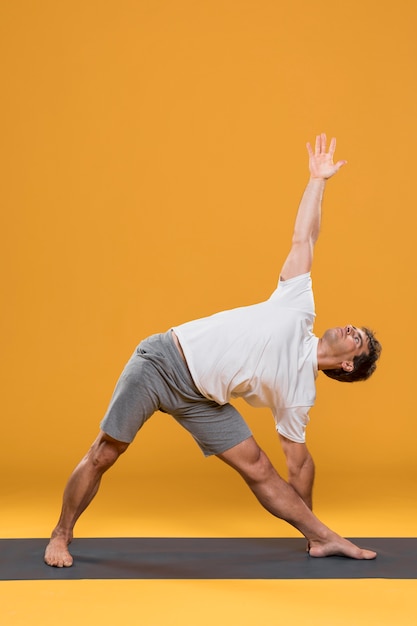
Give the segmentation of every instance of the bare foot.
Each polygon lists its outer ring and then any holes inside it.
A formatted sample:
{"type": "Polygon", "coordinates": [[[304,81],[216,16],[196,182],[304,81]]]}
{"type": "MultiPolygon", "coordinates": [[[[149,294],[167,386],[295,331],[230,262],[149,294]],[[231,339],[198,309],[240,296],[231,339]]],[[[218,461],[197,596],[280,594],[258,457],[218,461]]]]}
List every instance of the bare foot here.
{"type": "Polygon", "coordinates": [[[45,551],[44,560],[46,564],[55,567],[59,567],[59,568],[72,566],[73,563],[73,559],[68,550],[68,542],[62,537],[52,537],[45,551]]]}
{"type": "Polygon", "coordinates": [[[343,556],[354,559],[363,560],[367,560],[376,559],[377,553],[373,551],[359,548],[351,542],[337,535],[332,533],[331,537],[327,540],[320,541],[312,540],[309,542],[310,546],[309,553],[311,557],[321,558],[331,556],[343,556]]]}

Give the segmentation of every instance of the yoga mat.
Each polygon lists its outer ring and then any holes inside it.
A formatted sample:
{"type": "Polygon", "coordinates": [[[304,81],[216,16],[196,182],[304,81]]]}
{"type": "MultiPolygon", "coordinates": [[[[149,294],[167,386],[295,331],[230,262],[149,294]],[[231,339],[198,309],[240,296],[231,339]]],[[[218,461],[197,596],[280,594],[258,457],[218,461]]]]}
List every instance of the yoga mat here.
{"type": "Polygon", "coordinates": [[[417,538],[356,538],[351,540],[364,548],[372,549],[378,552],[378,559],[370,561],[357,561],[341,557],[332,557],[320,559],[309,557],[305,550],[306,544],[304,538],[78,538],[71,543],[71,551],[74,557],[74,565],[70,568],[52,568],[43,563],[43,553],[48,540],[42,538],[26,539],[0,539],[0,580],[62,580],[85,579],[349,579],[364,578],[415,579],[417,575],[417,538]]]}

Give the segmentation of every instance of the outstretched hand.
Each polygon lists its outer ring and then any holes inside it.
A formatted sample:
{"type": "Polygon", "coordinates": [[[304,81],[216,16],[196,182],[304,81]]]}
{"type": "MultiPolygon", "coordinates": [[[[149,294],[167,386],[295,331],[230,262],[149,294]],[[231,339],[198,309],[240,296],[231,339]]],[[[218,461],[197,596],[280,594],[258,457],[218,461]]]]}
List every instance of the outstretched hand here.
{"type": "Polygon", "coordinates": [[[316,179],[328,179],[338,172],[341,167],[348,162],[345,160],[340,160],[335,163],[333,162],[333,158],[336,147],[336,139],[332,137],[328,151],[326,152],[327,136],[323,133],[316,137],[315,148],[314,152],[310,143],[307,143],[307,148],[309,156],[309,166],[311,178],[316,179]]]}

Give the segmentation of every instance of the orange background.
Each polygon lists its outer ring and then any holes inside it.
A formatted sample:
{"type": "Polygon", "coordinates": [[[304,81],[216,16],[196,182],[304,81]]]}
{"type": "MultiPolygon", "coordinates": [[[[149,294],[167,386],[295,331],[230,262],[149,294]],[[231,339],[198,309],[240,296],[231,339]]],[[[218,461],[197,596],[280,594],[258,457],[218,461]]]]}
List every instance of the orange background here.
{"type": "MultiPolygon", "coordinates": [[[[62,488],[68,474],[95,436],[120,370],[142,337],[196,317],[269,297],[290,244],[295,214],[308,174],[305,142],[323,130],[338,137],[337,157],[349,163],[327,186],[322,230],[313,267],[318,335],[328,326],[349,323],[371,325],[384,346],[379,370],[368,384],[340,385],[319,375],[318,398],[308,430],[308,443],[317,465],[316,509],[342,533],[416,535],[416,517],[407,515],[407,501],[416,490],[415,440],[416,264],[415,158],[416,140],[416,4],[410,0],[385,3],[368,0],[346,2],[249,0],[103,0],[41,1],[18,0],[0,3],[0,55],[2,67],[1,264],[3,299],[1,310],[2,452],[0,461],[4,498],[1,536],[48,534],[58,511],[62,488]],[[12,508],[30,500],[38,514],[14,519],[12,508]],[[53,518],[39,520],[39,510],[53,502],[53,518]],[[400,517],[396,508],[401,495],[405,513],[400,517]],[[344,505],[353,513],[348,524],[344,505]]],[[[80,521],[79,534],[115,534],[114,509],[123,509],[125,498],[143,503],[143,517],[120,527],[136,534],[273,534],[276,520],[252,525],[245,516],[246,486],[215,458],[205,462],[191,438],[167,416],[156,415],[107,479],[107,490],[94,510],[101,515],[100,524],[80,521]],[[228,522],[222,515],[231,505],[231,493],[239,505],[228,522]],[[196,503],[192,516],[175,517],[196,503]],[[110,512],[108,498],[117,498],[110,512]]],[[[239,404],[257,439],[282,471],[283,461],[270,413],[239,404]]]]}
{"type": "MultiPolygon", "coordinates": [[[[414,8],[411,2],[377,12],[378,2],[336,4],[323,1],[317,3],[237,2],[5,2],[1,8],[3,75],[2,283],[3,287],[2,325],[3,437],[9,444],[1,460],[7,467],[37,464],[55,466],[74,457],[74,446],[83,445],[94,435],[121,367],[142,337],[196,317],[269,297],[289,247],[295,213],[308,174],[304,144],[322,130],[339,138],[337,155],[350,163],[327,187],[322,231],[313,271],[318,316],[316,330],[319,335],[327,326],[349,322],[371,324],[384,345],[384,355],[374,381],[348,388],[322,379],[308,437],[318,459],[330,467],[351,464],[353,450],[357,468],[409,469],[414,463],[416,427],[413,402],[415,335],[415,234],[414,185],[416,125],[414,8]]],[[[244,412],[255,428],[275,439],[272,420],[247,407],[244,412]]],[[[194,445],[181,440],[168,442],[174,456],[193,455],[194,445]]],[[[163,437],[161,452],[149,454],[163,464],[166,457],[163,437]]],[[[156,449],[161,431],[157,428],[151,441],[156,449]]]]}

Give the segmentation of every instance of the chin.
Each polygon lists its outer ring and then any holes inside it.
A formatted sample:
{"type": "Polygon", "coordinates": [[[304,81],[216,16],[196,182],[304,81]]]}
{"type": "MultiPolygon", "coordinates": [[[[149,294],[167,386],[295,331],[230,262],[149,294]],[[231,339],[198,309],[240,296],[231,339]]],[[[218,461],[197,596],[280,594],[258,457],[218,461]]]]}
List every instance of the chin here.
{"type": "Polygon", "coordinates": [[[322,338],[328,341],[332,341],[332,342],[336,339],[340,338],[340,336],[339,327],[332,327],[334,328],[327,329],[324,333],[322,338]]]}

